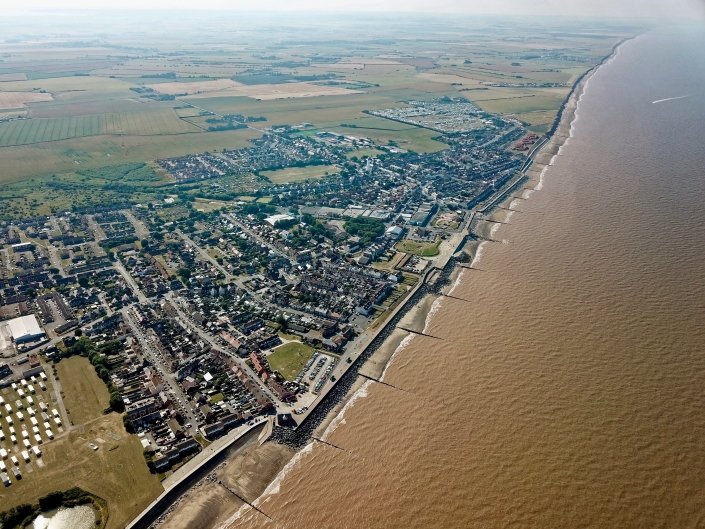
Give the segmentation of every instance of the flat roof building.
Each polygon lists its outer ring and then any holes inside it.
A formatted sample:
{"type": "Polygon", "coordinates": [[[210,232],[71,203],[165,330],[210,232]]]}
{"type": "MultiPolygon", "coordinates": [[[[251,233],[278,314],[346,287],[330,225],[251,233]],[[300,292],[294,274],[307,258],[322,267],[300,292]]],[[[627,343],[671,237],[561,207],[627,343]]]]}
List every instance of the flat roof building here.
{"type": "Polygon", "coordinates": [[[5,339],[10,338],[17,344],[33,341],[44,336],[45,334],[34,315],[28,315],[13,319],[0,323],[0,333],[5,339]]]}

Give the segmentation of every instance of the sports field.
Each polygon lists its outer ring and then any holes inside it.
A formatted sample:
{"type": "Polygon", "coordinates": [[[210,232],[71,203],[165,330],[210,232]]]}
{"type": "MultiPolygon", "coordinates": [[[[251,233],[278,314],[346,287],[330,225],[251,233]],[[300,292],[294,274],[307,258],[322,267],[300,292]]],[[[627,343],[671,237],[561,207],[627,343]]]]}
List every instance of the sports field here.
{"type": "Polygon", "coordinates": [[[57,366],[57,387],[59,387],[72,424],[81,425],[91,420],[101,417],[109,402],[109,394],[105,385],[95,373],[94,368],[86,358],[76,356],[61,360],[57,366]]]}
{"type": "Polygon", "coordinates": [[[434,242],[419,242],[406,239],[399,242],[395,247],[399,251],[423,257],[432,257],[437,255],[440,253],[439,248],[440,241],[438,240],[434,242]]]}

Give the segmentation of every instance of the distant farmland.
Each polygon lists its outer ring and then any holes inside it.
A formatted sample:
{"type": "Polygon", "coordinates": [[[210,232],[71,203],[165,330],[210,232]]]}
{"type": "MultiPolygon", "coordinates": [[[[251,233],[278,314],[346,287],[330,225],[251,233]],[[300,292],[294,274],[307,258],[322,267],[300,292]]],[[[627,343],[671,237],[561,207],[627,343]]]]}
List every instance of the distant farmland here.
{"type": "Polygon", "coordinates": [[[43,118],[17,121],[0,124],[0,147],[4,147],[24,145],[100,135],[132,135],[145,136],[179,134],[200,131],[196,127],[180,119],[172,109],[159,109],[146,112],[110,113],[58,118],[43,118]]]}

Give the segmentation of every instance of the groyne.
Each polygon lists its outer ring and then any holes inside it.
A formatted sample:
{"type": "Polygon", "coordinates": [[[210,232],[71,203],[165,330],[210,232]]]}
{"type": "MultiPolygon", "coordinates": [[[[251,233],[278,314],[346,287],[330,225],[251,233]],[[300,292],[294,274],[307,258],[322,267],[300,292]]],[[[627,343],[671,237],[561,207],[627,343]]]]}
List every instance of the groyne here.
{"type": "MultiPolygon", "coordinates": [[[[442,268],[433,268],[427,271],[415,289],[393,315],[383,325],[381,329],[329,391],[319,401],[316,406],[295,429],[275,426],[269,440],[286,445],[294,449],[300,449],[310,441],[314,432],[330,413],[348,394],[355,384],[361,368],[382,345],[397,327],[402,318],[428,294],[440,294],[442,288],[450,283],[451,276],[465,254],[456,253],[442,268]],[[428,280],[437,273],[436,279],[431,286],[428,280]]],[[[468,238],[476,238],[473,234],[474,223],[479,219],[477,214],[485,215],[489,213],[525,182],[537,156],[543,152],[544,147],[555,145],[554,137],[566,120],[568,127],[574,116],[575,107],[572,103],[577,101],[584,87],[584,83],[597,69],[613,57],[621,45],[631,39],[624,39],[612,47],[610,54],[606,56],[597,64],[578,77],[572,85],[571,90],[562,103],[551,127],[544,137],[530,151],[524,164],[514,179],[506,178],[498,188],[490,188],[481,195],[471,204],[472,210],[467,227],[469,232],[463,240],[461,248],[468,238]]]]}

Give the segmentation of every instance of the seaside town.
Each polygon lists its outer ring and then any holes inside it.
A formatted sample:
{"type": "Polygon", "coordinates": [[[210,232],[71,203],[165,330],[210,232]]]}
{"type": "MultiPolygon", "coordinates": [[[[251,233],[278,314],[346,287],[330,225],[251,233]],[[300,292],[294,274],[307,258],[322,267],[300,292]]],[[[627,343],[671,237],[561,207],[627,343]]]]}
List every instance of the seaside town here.
{"type": "Polygon", "coordinates": [[[6,487],[28,472],[42,472],[42,447],[70,433],[74,423],[62,401],[55,365],[62,359],[77,355],[88,359],[110,393],[109,412],[122,414],[125,430],[139,438],[150,471],[167,476],[230,431],[269,420],[279,428],[295,429],[338,381],[394,310],[401,306],[430,269],[445,265],[468,235],[473,209],[527,167],[527,154],[541,142],[517,121],[488,114],[463,98],[444,98],[429,102],[411,101],[404,108],[370,111],[371,115],[436,131],[448,149],[425,155],[351,134],[311,130],[309,125],[270,127],[249,147],[160,160],[157,164],[173,178],[173,191],[165,199],[131,206],[76,211],[0,223],[0,475],[6,487]],[[312,166],[335,168],[322,178],[277,185],[262,172],[312,166]],[[207,209],[180,193],[180,185],[198,181],[212,198],[207,209]],[[246,200],[236,197],[224,177],[248,178],[257,191],[246,200]]]}

